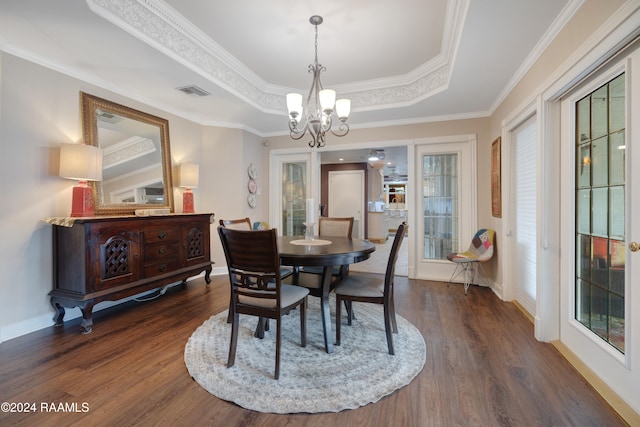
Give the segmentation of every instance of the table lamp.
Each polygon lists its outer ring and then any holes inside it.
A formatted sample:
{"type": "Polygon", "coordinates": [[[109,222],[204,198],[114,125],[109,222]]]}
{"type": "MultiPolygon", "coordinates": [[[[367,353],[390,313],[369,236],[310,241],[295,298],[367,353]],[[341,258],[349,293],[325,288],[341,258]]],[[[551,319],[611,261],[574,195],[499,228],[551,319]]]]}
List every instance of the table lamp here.
{"type": "Polygon", "coordinates": [[[194,213],[194,200],[191,188],[197,188],[199,179],[199,165],[191,163],[183,163],[179,165],[180,187],[185,188],[183,195],[183,213],[194,213]]]}
{"type": "Polygon", "coordinates": [[[60,153],[60,157],[59,176],[69,179],[74,179],[80,181],[73,188],[71,217],[77,217],[94,216],[94,200],[92,188],[87,185],[87,181],[98,181],[102,180],[102,150],[98,147],[82,144],[61,144],[60,153]]]}

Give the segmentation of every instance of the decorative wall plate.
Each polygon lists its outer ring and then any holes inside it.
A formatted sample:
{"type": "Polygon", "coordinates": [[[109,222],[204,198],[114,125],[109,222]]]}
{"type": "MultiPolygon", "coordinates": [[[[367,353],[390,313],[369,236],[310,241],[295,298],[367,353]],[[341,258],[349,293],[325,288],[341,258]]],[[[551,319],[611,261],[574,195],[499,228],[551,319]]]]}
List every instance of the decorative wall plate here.
{"type": "Polygon", "coordinates": [[[257,191],[257,184],[255,180],[253,179],[249,179],[248,184],[248,190],[251,194],[255,194],[257,191]]]}
{"type": "Polygon", "coordinates": [[[248,204],[250,208],[255,208],[256,206],[256,198],[255,194],[249,194],[247,200],[248,204]]]}
{"type": "Polygon", "coordinates": [[[253,164],[254,163],[251,163],[248,168],[247,171],[250,178],[255,180],[257,177],[257,171],[253,164]]]}

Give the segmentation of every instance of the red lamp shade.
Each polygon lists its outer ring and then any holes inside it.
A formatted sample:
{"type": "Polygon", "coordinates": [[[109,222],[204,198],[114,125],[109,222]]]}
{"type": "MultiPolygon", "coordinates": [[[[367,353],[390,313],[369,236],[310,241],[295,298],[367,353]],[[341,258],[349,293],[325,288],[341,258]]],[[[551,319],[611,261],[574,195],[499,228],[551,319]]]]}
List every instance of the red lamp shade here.
{"type": "Polygon", "coordinates": [[[73,188],[71,217],[94,216],[94,200],[92,188],[87,185],[87,181],[98,181],[102,179],[102,151],[100,148],[83,144],[62,144],[60,152],[60,164],[59,175],[65,178],[78,180],[80,182],[73,188]]]}

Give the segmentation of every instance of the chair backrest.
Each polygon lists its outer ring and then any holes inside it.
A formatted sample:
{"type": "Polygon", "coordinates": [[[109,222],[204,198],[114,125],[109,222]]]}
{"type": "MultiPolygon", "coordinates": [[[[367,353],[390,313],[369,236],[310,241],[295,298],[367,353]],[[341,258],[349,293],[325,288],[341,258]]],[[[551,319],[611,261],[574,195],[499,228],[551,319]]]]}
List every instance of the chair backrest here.
{"type": "Polygon", "coordinates": [[[385,287],[384,291],[386,295],[389,291],[393,284],[395,273],[395,268],[396,262],[398,257],[399,249],[404,239],[407,226],[405,221],[398,226],[392,245],[390,252],[386,271],[385,276],[385,287]]]}
{"type": "Polygon", "coordinates": [[[246,218],[225,220],[221,219],[219,220],[219,224],[224,227],[227,228],[239,230],[253,230],[252,225],[250,220],[247,216],[246,218]]]}
{"type": "Polygon", "coordinates": [[[342,218],[332,217],[319,217],[319,236],[324,236],[347,237],[351,239],[354,220],[354,217],[346,217],[342,218]]]}
{"type": "Polygon", "coordinates": [[[494,249],[495,230],[491,229],[480,229],[475,234],[469,247],[468,252],[470,252],[477,255],[477,261],[486,261],[492,258],[494,249]]]}
{"type": "Polygon", "coordinates": [[[245,303],[252,305],[268,306],[275,309],[279,307],[280,277],[280,260],[277,243],[277,230],[273,229],[252,231],[231,229],[220,225],[218,231],[224,251],[230,278],[232,297],[236,303],[241,300],[245,303]],[[260,299],[260,303],[250,304],[251,299],[260,299]],[[273,299],[273,303],[267,303],[265,299],[273,299]]]}

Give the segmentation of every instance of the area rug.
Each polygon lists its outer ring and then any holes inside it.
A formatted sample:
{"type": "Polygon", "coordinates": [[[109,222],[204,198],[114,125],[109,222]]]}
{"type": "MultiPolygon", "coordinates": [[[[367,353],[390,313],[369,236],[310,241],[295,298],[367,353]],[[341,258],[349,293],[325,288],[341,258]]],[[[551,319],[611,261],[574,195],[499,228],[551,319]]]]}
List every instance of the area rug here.
{"type": "MultiPolygon", "coordinates": [[[[271,321],[272,326],[263,339],[253,338],[257,318],[240,315],[240,327],[235,366],[226,369],[231,327],[226,321],[227,311],[214,315],[195,330],[185,346],[185,362],[188,372],[198,384],[215,396],[254,411],[283,414],[298,413],[339,412],[373,403],[410,383],[424,367],[426,355],[426,346],[421,333],[403,317],[397,316],[399,334],[394,334],[395,356],[388,355],[381,305],[353,303],[357,318],[351,326],[346,325],[346,318],[343,310],[343,323],[340,346],[335,346],[332,354],[325,353],[318,297],[308,297],[307,347],[300,347],[300,333],[299,310],[292,312],[283,318],[280,379],[274,380],[275,356],[275,323],[271,321]]],[[[335,322],[335,300],[332,295],[331,302],[332,321],[335,322]]]]}

